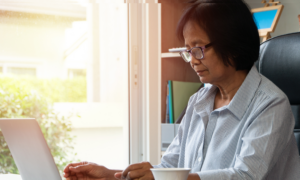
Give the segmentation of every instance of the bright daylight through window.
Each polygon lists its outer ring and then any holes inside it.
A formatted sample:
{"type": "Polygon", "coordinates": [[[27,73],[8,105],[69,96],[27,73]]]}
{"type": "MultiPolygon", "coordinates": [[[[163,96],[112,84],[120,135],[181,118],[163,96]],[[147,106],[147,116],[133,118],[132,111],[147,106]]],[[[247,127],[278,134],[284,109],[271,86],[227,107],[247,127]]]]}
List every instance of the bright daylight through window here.
{"type": "MultiPolygon", "coordinates": [[[[0,118],[36,118],[39,123],[58,168],[61,173],[65,165],[71,162],[84,161],[94,162],[110,168],[120,169],[125,167],[129,164],[128,149],[128,98],[128,47],[127,6],[124,0],[97,1],[67,0],[0,0],[0,9],[0,118]]],[[[15,174],[19,173],[0,130],[0,174],[11,173],[15,174]]]]}

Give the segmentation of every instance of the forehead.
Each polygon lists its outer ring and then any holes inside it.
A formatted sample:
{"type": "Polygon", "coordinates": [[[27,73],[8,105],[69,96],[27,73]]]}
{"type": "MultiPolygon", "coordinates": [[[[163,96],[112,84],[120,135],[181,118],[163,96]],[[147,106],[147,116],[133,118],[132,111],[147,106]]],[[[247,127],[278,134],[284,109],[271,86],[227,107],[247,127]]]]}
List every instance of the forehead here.
{"type": "Polygon", "coordinates": [[[210,43],[209,38],[207,34],[204,30],[204,29],[199,26],[195,21],[188,21],[185,25],[183,29],[183,35],[185,42],[186,45],[191,44],[193,44],[197,42],[202,43],[210,43]]]}

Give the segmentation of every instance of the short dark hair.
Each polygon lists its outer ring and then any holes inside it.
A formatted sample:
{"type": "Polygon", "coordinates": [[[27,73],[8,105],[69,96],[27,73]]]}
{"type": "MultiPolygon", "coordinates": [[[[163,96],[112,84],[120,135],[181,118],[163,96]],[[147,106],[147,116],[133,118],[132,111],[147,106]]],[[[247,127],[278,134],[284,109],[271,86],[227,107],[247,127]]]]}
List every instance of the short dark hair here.
{"type": "Polygon", "coordinates": [[[260,40],[257,27],[253,19],[249,8],[243,0],[193,0],[188,2],[189,4],[180,19],[177,26],[177,35],[179,39],[184,40],[183,31],[184,27],[188,21],[192,20],[198,24],[207,34],[213,44],[214,49],[222,59],[224,64],[234,66],[238,70],[250,70],[259,56],[260,40]],[[233,61],[234,64],[230,63],[233,61]]]}

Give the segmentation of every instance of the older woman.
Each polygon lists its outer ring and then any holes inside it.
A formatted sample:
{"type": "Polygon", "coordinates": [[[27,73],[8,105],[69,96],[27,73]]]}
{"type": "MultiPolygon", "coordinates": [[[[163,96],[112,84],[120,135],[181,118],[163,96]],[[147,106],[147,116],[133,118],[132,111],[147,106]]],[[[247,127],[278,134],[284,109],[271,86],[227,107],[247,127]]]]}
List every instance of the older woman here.
{"type": "MultiPolygon", "coordinates": [[[[203,83],[209,83],[213,86],[203,88],[190,98],[185,116],[179,128],[178,134],[161,159],[161,164],[154,166],[161,168],[183,167],[192,169],[187,180],[196,180],[267,179],[280,179],[291,180],[300,179],[300,167],[299,156],[294,135],[293,134],[294,120],[288,99],[285,94],[268,79],[259,74],[254,64],[259,55],[259,38],[257,28],[245,3],[241,0],[200,0],[192,2],[183,15],[179,22],[177,31],[180,38],[184,39],[187,50],[180,53],[182,58],[191,65],[203,83]]],[[[109,179],[125,177],[129,179],[154,179],[150,171],[152,164],[145,162],[131,165],[122,172],[109,170],[102,166],[88,163],[86,165],[72,164],[65,168],[66,177],[85,176],[94,179],[108,178],[109,179]]]]}

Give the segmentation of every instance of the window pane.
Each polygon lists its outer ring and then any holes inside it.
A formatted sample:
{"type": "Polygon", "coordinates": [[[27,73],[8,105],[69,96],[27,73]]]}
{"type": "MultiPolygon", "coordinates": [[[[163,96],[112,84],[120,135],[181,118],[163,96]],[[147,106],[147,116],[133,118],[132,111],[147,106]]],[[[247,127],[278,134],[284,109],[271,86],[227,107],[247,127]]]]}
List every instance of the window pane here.
{"type": "Polygon", "coordinates": [[[69,78],[84,77],[85,79],[86,75],[86,69],[69,69],[68,72],[68,76],[69,78]]]}
{"type": "Polygon", "coordinates": [[[17,75],[30,76],[36,76],[36,69],[34,68],[18,68],[10,67],[12,68],[8,68],[8,73],[11,74],[17,75]]]}

